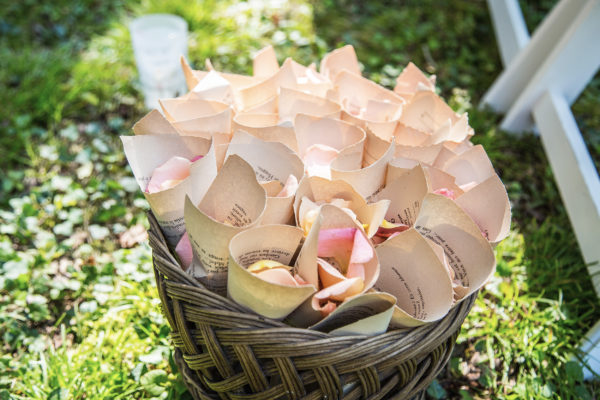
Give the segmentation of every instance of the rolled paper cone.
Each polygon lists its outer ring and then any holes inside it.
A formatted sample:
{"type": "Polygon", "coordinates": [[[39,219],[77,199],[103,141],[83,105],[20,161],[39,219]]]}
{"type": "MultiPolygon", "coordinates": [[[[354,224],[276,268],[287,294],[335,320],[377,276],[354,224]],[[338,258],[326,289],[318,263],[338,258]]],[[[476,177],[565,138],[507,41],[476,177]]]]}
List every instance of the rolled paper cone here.
{"type": "MultiPolygon", "coordinates": [[[[318,269],[317,261],[319,241],[319,231],[326,229],[354,228],[359,230],[357,234],[363,235],[365,240],[372,249],[372,243],[367,239],[365,234],[348,214],[339,208],[329,204],[325,204],[320,207],[320,211],[318,216],[303,244],[296,261],[295,272],[303,279],[317,288],[319,284],[318,269]]],[[[373,249],[373,257],[369,261],[364,263],[365,273],[364,285],[360,293],[367,292],[375,283],[379,275],[379,263],[376,254],[373,249]]],[[[321,313],[313,307],[309,307],[305,305],[298,310],[298,315],[293,319],[296,321],[304,319],[306,321],[313,323],[321,319],[321,313]],[[302,317],[297,318],[301,313],[302,317]]]]}
{"type": "Polygon", "coordinates": [[[236,234],[259,224],[265,211],[266,203],[266,192],[257,181],[252,167],[238,156],[232,155],[227,159],[202,200],[186,197],[184,216],[188,235],[194,251],[194,259],[199,262],[192,265],[191,274],[199,279],[209,288],[218,293],[224,293],[226,289],[227,270],[229,253],[228,246],[231,239],[236,234]]]}
{"type": "Polygon", "coordinates": [[[432,75],[429,79],[414,63],[410,62],[403,70],[396,80],[396,84],[394,91],[408,101],[417,91],[424,90],[435,91],[435,75],[432,75]]]}
{"type": "Polygon", "coordinates": [[[301,223],[300,216],[300,207],[303,199],[308,199],[313,202],[322,203],[329,203],[335,199],[342,199],[350,202],[349,207],[356,215],[359,221],[363,224],[368,224],[366,231],[368,238],[372,237],[376,233],[379,226],[383,220],[389,204],[389,200],[384,200],[368,204],[364,198],[347,182],[342,180],[336,180],[330,181],[320,177],[304,177],[300,182],[294,201],[294,213],[296,217],[296,223],[299,227],[301,223]]]}
{"type": "Polygon", "coordinates": [[[349,299],[344,302],[325,318],[316,324],[310,327],[310,329],[329,333],[336,336],[351,335],[375,335],[383,333],[387,330],[395,308],[396,298],[388,293],[365,293],[349,299]]]}
{"type": "Polygon", "coordinates": [[[121,137],[127,159],[136,179],[158,222],[169,245],[174,248],[185,230],[183,215],[185,195],[190,194],[198,196],[203,195],[216,174],[216,163],[212,141],[203,138],[183,137],[176,135],[138,135],[121,137]],[[191,159],[199,155],[206,156],[193,163],[190,168],[190,176],[171,188],[154,193],[146,193],[146,189],[155,169],[175,156],[191,159]]]}
{"type": "MultiPolygon", "coordinates": [[[[188,88],[191,91],[210,71],[193,70],[187,62],[187,61],[182,55],[181,59],[181,63],[188,88]]],[[[229,82],[234,90],[249,86],[257,83],[258,81],[255,77],[226,73],[220,73],[222,77],[229,82]]]]}
{"type": "Polygon", "coordinates": [[[428,191],[428,185],[425,172],[421,166],[419,164],[408,172],[402,175],[397,179],[388,183],[384,189],[375,197],[379,200],[389,199],[390,203],[384,218],[389,222],[394,223],[399,223],[410,226],[413,226],[419,214],[422,202],[428,191]]]}
{"type": "MultiPolygon", "coordinates": [[[[392,91],[385,88],[373,82],[368,79],[352,73],[347,70],[343,70],[336,75],[334,82],[335,87],[338,93],[341,104],[348,100],[353,100],[358,101],[357,107],[366,108],[369,100],[377,100],[381,102],[387,102],[399,105],[403,105],[405,100],[392,91]]],[[[351,114],[351,110],[346,110],[351,114]]]]}
{"type": "Polygon", "coordinates": [[[510,230],[511,212],[510,202],[507,194],[506,189],[498,176],[494,175],[463,194],[457,196],[456,203],[474,220],[490,242],[495,245],[508,236],[510,230]]]}
{"type": "Polygon", "coordinates": [[[341,106],[338,104],[329,100],[297,90],[286,88],[281,88],[278,98],[279,121],[294,121],[297,114],[304,114],[319,117],[324,117],[340,119],[341,115],[341,106]]]}
{"type": "Polygon", "coordinates": [[[195,99],[187,97],[182,97],[178,98],[164,99],[158,100],[164,112],[167,119],[171,122],[175,122],[192,120],[198,118],[214,116],[230,109],[229,105],[223,102],[200,99],[195,99]]]}
{"type": "Polygon", "coordinates": [[[252,107],[247,109],[242,113],[238,113],[238,115],[249,114],[278,114],[278,96],[274,96],[264,102],[252,107]]]}
{"type": "Polygon", "coordinates": [[[277,261],[285,265],[289,265],[303,237],[303,233],[299,228],[285,225],[267,225],[246,230],[237,234],[231,240],[229,247],[230,252],[227,289],[228,297],[243,306],[265,317],[276,319],[283,319],[293,311],[316,291],[315,287],[309,284],[297,286],[283,285],[266,281],[255,274],[247,271],[247,267],[260,260],[270,260],[277,261]]]}
{"type": "Polygon", "coordinates": [[[429,193],[425,197],[415,224],[415,229],[424,236],[443,248],[449,263],[455,272],[456,278],[467,289],[466,296],[476,291],[492,276],[495,270],[496,262],[493,250],[489,242],[482,234],[480,229],[467,213],[460,208],[454,201],[443,196],[429,193]]]}
{"type": "Polygon", "coordinates": [[[434,192],[438,190],[450,190],[453,194],[453,199],[454,199],[462,195],[465,192],[455,183],[455,177],[437,168],[429,166],[425,166],[424,169],[426,173],[427,179],[429,186],[429,191],[434,192]]]}
{"type": "Polygon", "coordinates": [[[393,133],[394,140],[397,144],[401,146],[414,147],[425,147],[431,140],[431,134],[427,133],[411,127],[406,126],[405,124],[400,121],[397,124],[393,133]]]}
{"type": "Polygon", "coordinates": [[[403,175],[411,170],[418,165],[420,165],[419,161],[401,157],[395,157],[388,165],[386,180],[386,185],[394,181],[403,175]]]}
{"type": "Polygon", "coordinates": [[[269,45],[260,50],[254,55],[253,60],[253,76],[261,78],[266,78],[271,76],[275,74],[279,69],[279,64],[273,47],[269,45]]]}
{"type": "Polygon", "coordinates": [[[397,145],[394,156],[395,158],[398,157],[415,160],[428,165],[432,165],[435,161],[442,148],[442,144],[436,144],[438,145],[424,146],[411,146],[397,145]]]}
{"type": "Polygon", "coordinates": [[[443,165],[442,170],[450,174],[456,178],[456,183],[460,186],[473,183],[478,184],[495,175],[497,175],[482,145],[476,145],[450,159],[443,165]]]}
{"type": "Polygon", "coordinates": [[[172,125],[158,110],[154,109],[144,116],[144,117],[134,124],[133,131],[135,135],[162,134],[178,135],[178,132],[172,125]]]}
{"type": "Polygon", "coordinates": [[[460,117],[437,95],[433,92],[429,91],[421,91],[416,93],[404,107],[400,122],[409,127],[429,134],[433,134],[437,131],[444,125],[448,123],[452,126],[453,124],[457,123],[460,117]]]}
{"type": "Polygon", "coordinates": [[[210,100],[222,102],[231,105],[234,103],[233,92],[231,85],[226,79],[221,76],[221,74],[215,71],[211,71],[188,93],[188,98],[193,99],[210,100]]]}
{"type": "Polygon", "coordinates": [[[296,77],[293,71],[290,58],[284,62],[281,68],[278,69],[277,72],[256,84],[240,89],[239,88],[238,94],[240,101],[240,107],[241,111],[245,110],[263,103],[268,100],[277,95],[278,89],[281,87],[288,87],[292,88],[296,87],[296,77]]]}
{"type": "MultiPolygon", "coordinates": [[[[331,175],[332,179],[340,179],[349,183],[365,198],[367,202],[371,202],[379,191],[384,188],[388,163],[392,160],[395,150],[393,142],[388,145],[388,148],[382,156],[371,164],[363,168],[355,169],[345,168],[344,161],[345,156],[342,155],[331,164],[331,175]]],[[[367,145],[373,144],[374,146],[379,144],[374,141],[368,141],[367,145]]],[[[365,151],[371,155],[374,152],[370,149],[365,151]]]]}
{"type": "Polygon", "coordinates": [[[275,180],[284,184],[290,175],[294,175],[298,181],[301,180],[304,174],[304,165],[298,155],[282,143],[265,141],[255,137],[243,131],[236,131],[232,138],[227,151],[226,158],[235,153],[251,165],[259,181],[268,181],[275,180]]]}
{"type": "Polygon", "coordinates": [[[380,278],[375,285],[376,290],[387,292],[396,297],[397,301],[392,319],[391,326],[395,328],[402,327],[411,327],[438,320],[447,314],[453,303],[453,295],[452,282],[446,268],[423,236],[422,237],[413,227],[387,240],[376,248],[381,266],[380,278]]]}
{"type": "Polygon", "coordinates": [[[346,70],[352,73],[360,76],[361,73],[356,54],[352,45],[347,45],[332,51],[326,54],[321,61],[320,66],[320,72],[332,81],[334,81],[336,77],[342,70],[346,70]]]}
{"type": "Polygon", "coordinates": [[[366,137],[366,133],[363,129],[342,121],[331,118],[324,118],[314,117],[303,114],[298,114],[295,119],[294,124],[298,146],[298,153],[302,158],[310,146],[317,144],[328,146],[340,152],[340,156],[344,156],[347,169],[356,169],[361,168],[362,164],[364,145],[366,137]]]}
{"type": "Polygon", "coordinates": [[[277,114],[250,114],[245,113],[234,116],[234,131],[241,130],[250,134],[264,141],[276,142],[280,142],[284,144],[294,151],[298,152],[298,146],[294,127],[283,123],[279,124],[279,118],[277,114]]]}

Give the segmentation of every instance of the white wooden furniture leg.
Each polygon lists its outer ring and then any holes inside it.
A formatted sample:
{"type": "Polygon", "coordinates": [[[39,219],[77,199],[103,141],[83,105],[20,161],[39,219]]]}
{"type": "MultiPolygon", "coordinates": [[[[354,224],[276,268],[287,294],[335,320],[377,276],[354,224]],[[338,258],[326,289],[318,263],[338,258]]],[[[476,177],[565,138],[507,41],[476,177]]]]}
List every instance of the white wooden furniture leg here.
{"type": "MultiPolygon", "coordinates": [[[[483,98],[482,103],[489,105],[497,111],[506,113],[500,128],[516,133],[531,129],[533,122],[537,126],[583,256],[588,268],[596,293],[600,296],[600,179],[570,109],[570,105],[580,94],[600,66],[600,0],[561,0],[536,31],[528,43],[523,45],[523,31],[519,17],[514,15],[519,4],[512,0],[488,0],[505,69],[483,98]],[[515,48],[520,46],[522,50],[515,56],[515,48]]],[[[600,375],[600,321],[582,339],[581,349],[590,368],[584,370],[585,379],[600,375]]]]}
{"type": "Polygon", "coordinates": [[[505,68],[508,67],[511,62],[526,45],[529,41],[529,34],[517,0],[487,0],[488,7],[491,14],[495,32],[496,38],[503,38],[497,40],[502,61],[505,68]]]}

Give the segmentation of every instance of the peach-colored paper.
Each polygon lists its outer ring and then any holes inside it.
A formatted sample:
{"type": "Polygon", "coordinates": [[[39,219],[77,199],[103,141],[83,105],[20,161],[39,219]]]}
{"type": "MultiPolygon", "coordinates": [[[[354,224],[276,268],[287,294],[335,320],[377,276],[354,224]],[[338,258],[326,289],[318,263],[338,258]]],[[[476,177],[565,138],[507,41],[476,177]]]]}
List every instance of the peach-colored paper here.
{"type": "Polygon", "coordinates": [[[229,245],[230,256],[229,261],[227,290],[229,298],[259,314],[269,318],[278,319],[284,318],[288,315],[317,290],[314,285],[287,286],[269,282],[246,270],[247,267],[260,260],[272,260],[277,261],[285,265],[289,265],[300,244],[303,237],[302,231],[298,228],[285,225],[266,225],[246,230],[234,236],[229,245]]]}
{"type": "Polygon", "coordinates": [[[266,192],[257,181],[252,167],[237,155],[231,155],[225,162],[206,194],[202,199],[186,197],[184,216],[186,228],[194,253],[194,261],[190,270],[191,274],[217,293],[225,293],[229,252],[228,248],[230,239],[236,234],[259,224],[266,206],[266,192]]]}
{"type": "Polygon", "coordinates": [[[210,140],[193,137],[183,137],[175,135],[137,135],[135,136],[121,136],[126,156],[138,183],[148,202],[169,244],[174,248],[185,230],[183,214],[185,196],[189,194],[198,197],[202,197],[217,174],[214,146],[210,140]],[[199,155],[204,157],[191,164],[189,176],[178,184],[168,189],[153,193],[146,193],[147,186],[155,169],[175,155],[190,160],[199,155]]]}
{"type": "Polygon", "coordinates": [[[380,277],[375,286],[376,290],[391,293],[397,300],[391,323],[391,328],[410,327],[417,326],[440,319],[447,314],[453,303],[453,293],[452,282],[447,270],[425,238],[412,227],[385,241],[376,248],[381,267],[380,277]]]}

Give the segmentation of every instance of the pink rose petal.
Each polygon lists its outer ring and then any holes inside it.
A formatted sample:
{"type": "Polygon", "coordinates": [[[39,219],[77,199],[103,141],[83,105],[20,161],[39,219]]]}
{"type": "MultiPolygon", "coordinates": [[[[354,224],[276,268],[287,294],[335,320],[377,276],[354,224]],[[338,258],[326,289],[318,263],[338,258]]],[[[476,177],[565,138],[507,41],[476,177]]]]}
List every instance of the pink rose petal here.
{"type": "Polygon", "coordinates": [[[454,191],[447,188],[440,188],[436,190],[433,193],[442,195],[453,200],[455,200],[456,197],[454,191]]]}
{"type": "Polygon", "coordinates": [[[326,145],[320,144],[315,144],[308,147],[304,155],[303,160],[308,176],[320,176],[329,179],[331,174],[330,171],[330,164],[339,154],[338,150],[326,145]]]}
{"type": "Polygon", "coordinates": [[[366,263],[370,261],[374,256],[373,249],[370,244],[366,238],[360,230],[356,229],[355,232],[353,242],[352,251],[350,259],[350,263],[366,263]]]}
{"type": "Polygon", "coordinates": [[[365,268],[364,264],[360,263],[350,263],[346,276],[348,278],[359,278],[363,280],[365,279],[365,268]]]}
{"type": "Polygon", "coordinates": [[[146,190],[147,193],[155,193],[169,188],[173,186],[174,181],[180,181],[188,177],[191,163],[188,159],[181,157],[175,156],[154,170],[146,190]]]}
{"type": "Polygon", "coordinates": [[[278,193],[276,197],[288,197],[294,195],[299,185],[297,178],[294,175],[290,174],[287,179],[284,186],[280,192],[278,193]]]}
{"type": "Polygon", "coordinates": [[[313,302],[314,299],[319,300],[331,299],[332,300],[342,301],[348,297],[350,297],[360,293],[364,287],[364,281],[360,278],[351,278],[339,282],[331,286],[325,288],[316,293],[313,297],[313,302]]]}
{"type": "Polygon", "coordinates": [[[294,278],[290,272],[283,268],[274,268],[268,269],[255,274],[258,277],[268,282],[282,285],[291,286],[298,286],[298,282],[294,278]]]}
{"type": "Polygon", "coordinates": [[[185,232],[181,238],[176,246],[175,251],[181,263],[184,270],[187,270],[192,263],[193,255],[191,244],[187,232],[185,232]]]}
{"type": "Polygon", "coordinates": [[[194,157],[190,160],[192,163],[198,160],[203,158],[205,156],[201,155],[198,155],[194,157]]]}
{"type": "Polygon", "coordinates": [[[328,287],[333,285],[341,281],[346,279],[339,270],[326,261],[320,258],[317,259],[318,267],[318,272],[322,287],[328,287]]]}
{"type": "Polygon", "coordinates": [[[329,301],[328,301],[322,306],[321,307],[320,301],[315,302],[313,299],[313,308],[321,312],[322,317],[325,317],[331,313],[337,308],[337,304],[333,302],[329,301]]]}

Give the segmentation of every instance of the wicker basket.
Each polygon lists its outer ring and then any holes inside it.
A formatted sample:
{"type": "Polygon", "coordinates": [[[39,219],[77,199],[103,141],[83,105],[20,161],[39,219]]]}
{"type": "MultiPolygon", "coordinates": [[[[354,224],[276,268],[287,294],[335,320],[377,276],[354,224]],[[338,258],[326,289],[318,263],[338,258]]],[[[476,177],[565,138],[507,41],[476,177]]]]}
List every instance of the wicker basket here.
{"type": "Polygon", "coordinates": [[[187,386],[195,399],[269,400],[276,399],[396,399],[423,398],[426,388],[446,364],[451,354],[462,323],[475,301],[477,292],[451,310],[448,315],[438,322],[411,329],[394,330],[377,336],[334,336],[310,330],[293,328],[282,323],[248,312],[232,301],[209,291],[182,270],[169,250],[153,214],[149,213],[150,228],[149,235],[157,286],[164,313],[171,327],[176,360],[187,386]]]}

